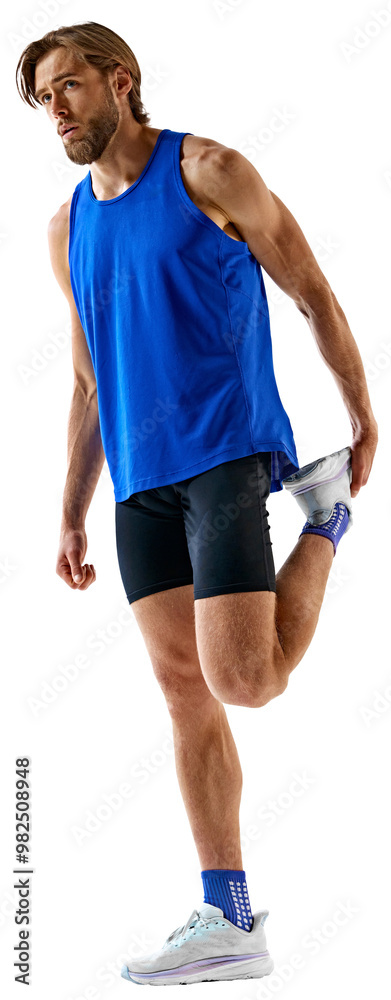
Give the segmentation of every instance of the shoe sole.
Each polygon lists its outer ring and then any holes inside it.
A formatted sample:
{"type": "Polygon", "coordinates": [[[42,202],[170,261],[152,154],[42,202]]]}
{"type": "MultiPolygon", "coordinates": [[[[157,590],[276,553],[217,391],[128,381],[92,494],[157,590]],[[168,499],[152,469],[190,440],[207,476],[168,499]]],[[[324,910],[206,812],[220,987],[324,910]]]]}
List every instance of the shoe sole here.
{"type": "Polygon", "coordinates": [[[207,959],[182,966],[176,969],[150,974],[140,974],[130,971],[125,964],[121,970],[121,977],[136,984],[159,985],[177,985],[216,981],[227,981],[260,978],[271,973],[274,968],[274,963],[269,953],[265,952],[261,956],[250,957],[246,960],[241,956],[231,956],[222,960],[218,958],[207,959]]]}
{"type": "Polygon", "coordinates": [[[349,514],[349,520],[346,531],[350,529],[353,523],[352,504],[350,485],[352,481],[351,452],[350,446],[303,467],[299,472],[294,474],[283,481],[283,485],[296,500],[312,526],[318,526],[325,523],[331,515],[337,502],[343,503],[347,507],[349,514]],[[334,488],[336,493],[327,494],[327,487],[340,480],[340,486],[334,488]],[[323,469],[323,475],[318,469],[322,462],[327,462],[323,469]],[[326,497],[324,493],[324,487],[326,487],[326,497]]]}
{"type": "Polygon", "coordinates": [[[337,452],[333,453],[305,466],[298,472],[289,477],[283,481],[283,485],[295,496],[299,494],[326,484],[335,481],[351,468],[351,449],[347,447],[337,452]],[[328,458],[335,458],[339,455],[339,460],[337,466],[333,475],[326,478],[319,477],[317,470],[320,464],[328,458]],[[305,486],[300,487],[300,484],[304,478],[308,478],[305,486]]]}

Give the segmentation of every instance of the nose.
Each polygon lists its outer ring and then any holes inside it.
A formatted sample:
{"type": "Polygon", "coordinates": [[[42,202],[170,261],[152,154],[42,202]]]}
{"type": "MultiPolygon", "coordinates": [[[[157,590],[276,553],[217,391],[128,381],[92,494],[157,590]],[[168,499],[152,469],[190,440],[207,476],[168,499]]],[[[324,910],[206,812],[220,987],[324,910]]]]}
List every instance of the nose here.
{"type": "Polygon", "coordinates": [[[61,116],[68,116],[68,109],[64,101],[63,95],[55,96],[57,95],[52,95],[51,101],[50,112],[52,117],[57,120],[61,116]]]}

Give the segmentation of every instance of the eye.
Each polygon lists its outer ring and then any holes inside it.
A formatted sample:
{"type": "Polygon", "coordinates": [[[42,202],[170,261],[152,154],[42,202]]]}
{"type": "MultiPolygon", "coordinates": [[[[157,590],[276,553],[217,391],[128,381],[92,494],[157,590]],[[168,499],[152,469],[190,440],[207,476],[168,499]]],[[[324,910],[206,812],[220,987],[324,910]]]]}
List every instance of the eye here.
{"type": "MultiPolygon", "coordinates": [[[[66,80],[64,86],[66,87],[70,84],[72,86],[76,84],[76,81],[72,80],[66,80]]],[[[41,99],[41,104],[47,104],[46,97],[50,97],[50,95],[46,95],[48,94],[44,95],[43,95],[41,99]]]]}

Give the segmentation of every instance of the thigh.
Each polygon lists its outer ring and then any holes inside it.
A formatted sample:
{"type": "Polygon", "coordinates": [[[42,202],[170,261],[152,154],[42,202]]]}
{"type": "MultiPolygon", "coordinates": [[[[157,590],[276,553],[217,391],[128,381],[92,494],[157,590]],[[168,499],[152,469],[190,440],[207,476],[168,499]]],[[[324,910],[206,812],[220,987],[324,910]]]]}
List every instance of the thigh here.
{"type": "Polygon", "coordinates": [[[276,580],[266,501],[270,493],[271,471],[271,454],[259,452],[242,458],[223,463],[199,475],[175,485],[180,492],[187,540],[193,571],[195,601],[219,595],[260,591],[276,592],[276,580]]]}
{"type": "Polygon", "coordinates": [[[182,697],[189,704],[195,696],[210,694],[202,673],[197,647],[195,629],[193,585],[186,585],[156,593],[140,599],[133,603],[132,609],[141,632],[157,679],[168,701],[177,700],[182,697]]]}
{"type": "Polygon", "coordinates": [[[198,698],[210,694],[202,675],[196,643],[192,568],[189,556],[181,506],[173,490],[162,488],[158,491],[146,491],[133,495],[126,501],[116,503],[115,520],[118,562],[125,591],[143,637],[156,676],[170,706],[175,695],[181,696],[185,689],[187,698],[198,698]]]}
{"type": "Polygon", "coordinates": [[[276,581],[266,502],[270,492],[270,453],[258,453],[221,465],[189,481],[186,494],[183,499],[188,544],[193,567],[197,649],[204,674],[211,682],[232,671],[248,673],[249,669],[269,671],[277,649],[277,635],[275,627],[276,581]]]}
{"type": "Polygon", "coordinates": [[[190,585],[193,581],[192,565],[189,556],[181,506],[173,488],[165,487],[132,494],[126,501],[116,502],[115,509],[115,530],[118,562],[125,593],[130,604],[155,593],[184,585],[190,585]]]}

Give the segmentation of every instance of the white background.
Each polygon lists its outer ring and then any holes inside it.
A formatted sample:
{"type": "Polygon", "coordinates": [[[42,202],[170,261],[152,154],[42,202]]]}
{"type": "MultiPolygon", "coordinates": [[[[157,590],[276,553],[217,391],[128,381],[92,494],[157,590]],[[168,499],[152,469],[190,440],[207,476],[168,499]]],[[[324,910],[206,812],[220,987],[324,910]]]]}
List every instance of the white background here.
{"type": "MultiPolygon", "coordinates": [[[[1,715],[2,836],[0,898],[3,996],[19,996],[13,966],[17,936],[13,907],[15,757],[31,756],[32,874],[30,997],[72,1000],[121,997],[135,988],[118,977],[124,960],[156,949],[202,900],[200,868],[176,778],[168,710],[122,588],[115,548],[113,488],[106,463],[87,517],[88,560],[96,566],[97,582],[85,592],[71,592],[55,573],[66,462],[67,421],[73,383],[67,305],[50,269],[46,224],[89,168],[72,166],[43,110],[33,111],[21,102],[13,82],[17,60],[27,42],[62,24],[98,20],[127,39],[142,69],[142,97],[153,127],[194,132],[243,151],[295,216],[344,310],[364,361],[380,439],[370,480],[354,502],[355,525],[338,547],[315,637],[283,695],[259,710],[226,706],[245,776],[241,813],[244,859],[252,909],[270,908],[266,933],[276,972],[263,980],[193,987],[194,996],[211,988],[217,995],[260,1000],[279,994],[294,999],[384,996],[389,977],[389,778],[391,678],[389,656],[389,448],[387,440],[391,361],[389,310],[391,174],[389,85],[391,6],[347,0],[262,2],[257,0],[136,2],[52,2],[50,17],[37,0],[3,8],[1,45],[1,234],[2,316],[1,419],[2,437],[1,600],[3,649],[1,715]],[[289,119],[277,133],[268,126],[278,113],[289,119]],[[63,668],[73,664],[72,680],[64,681],[63,668]],[[299,795],[298,775],[308,783],[299,795]],[[373,16],[383,9],[383,26],[373,16]]],[[[271,317],[275,369],[281,397],[293,425],[300,464],[351,443],[350,423],[333,378],[320,356],[307,323],[293,303],[264,273],[271,317]]],[[[277,570],[292,549],[303,524],[302,513],[285,491],[269,497],[271,534],[277,570]]]]}

